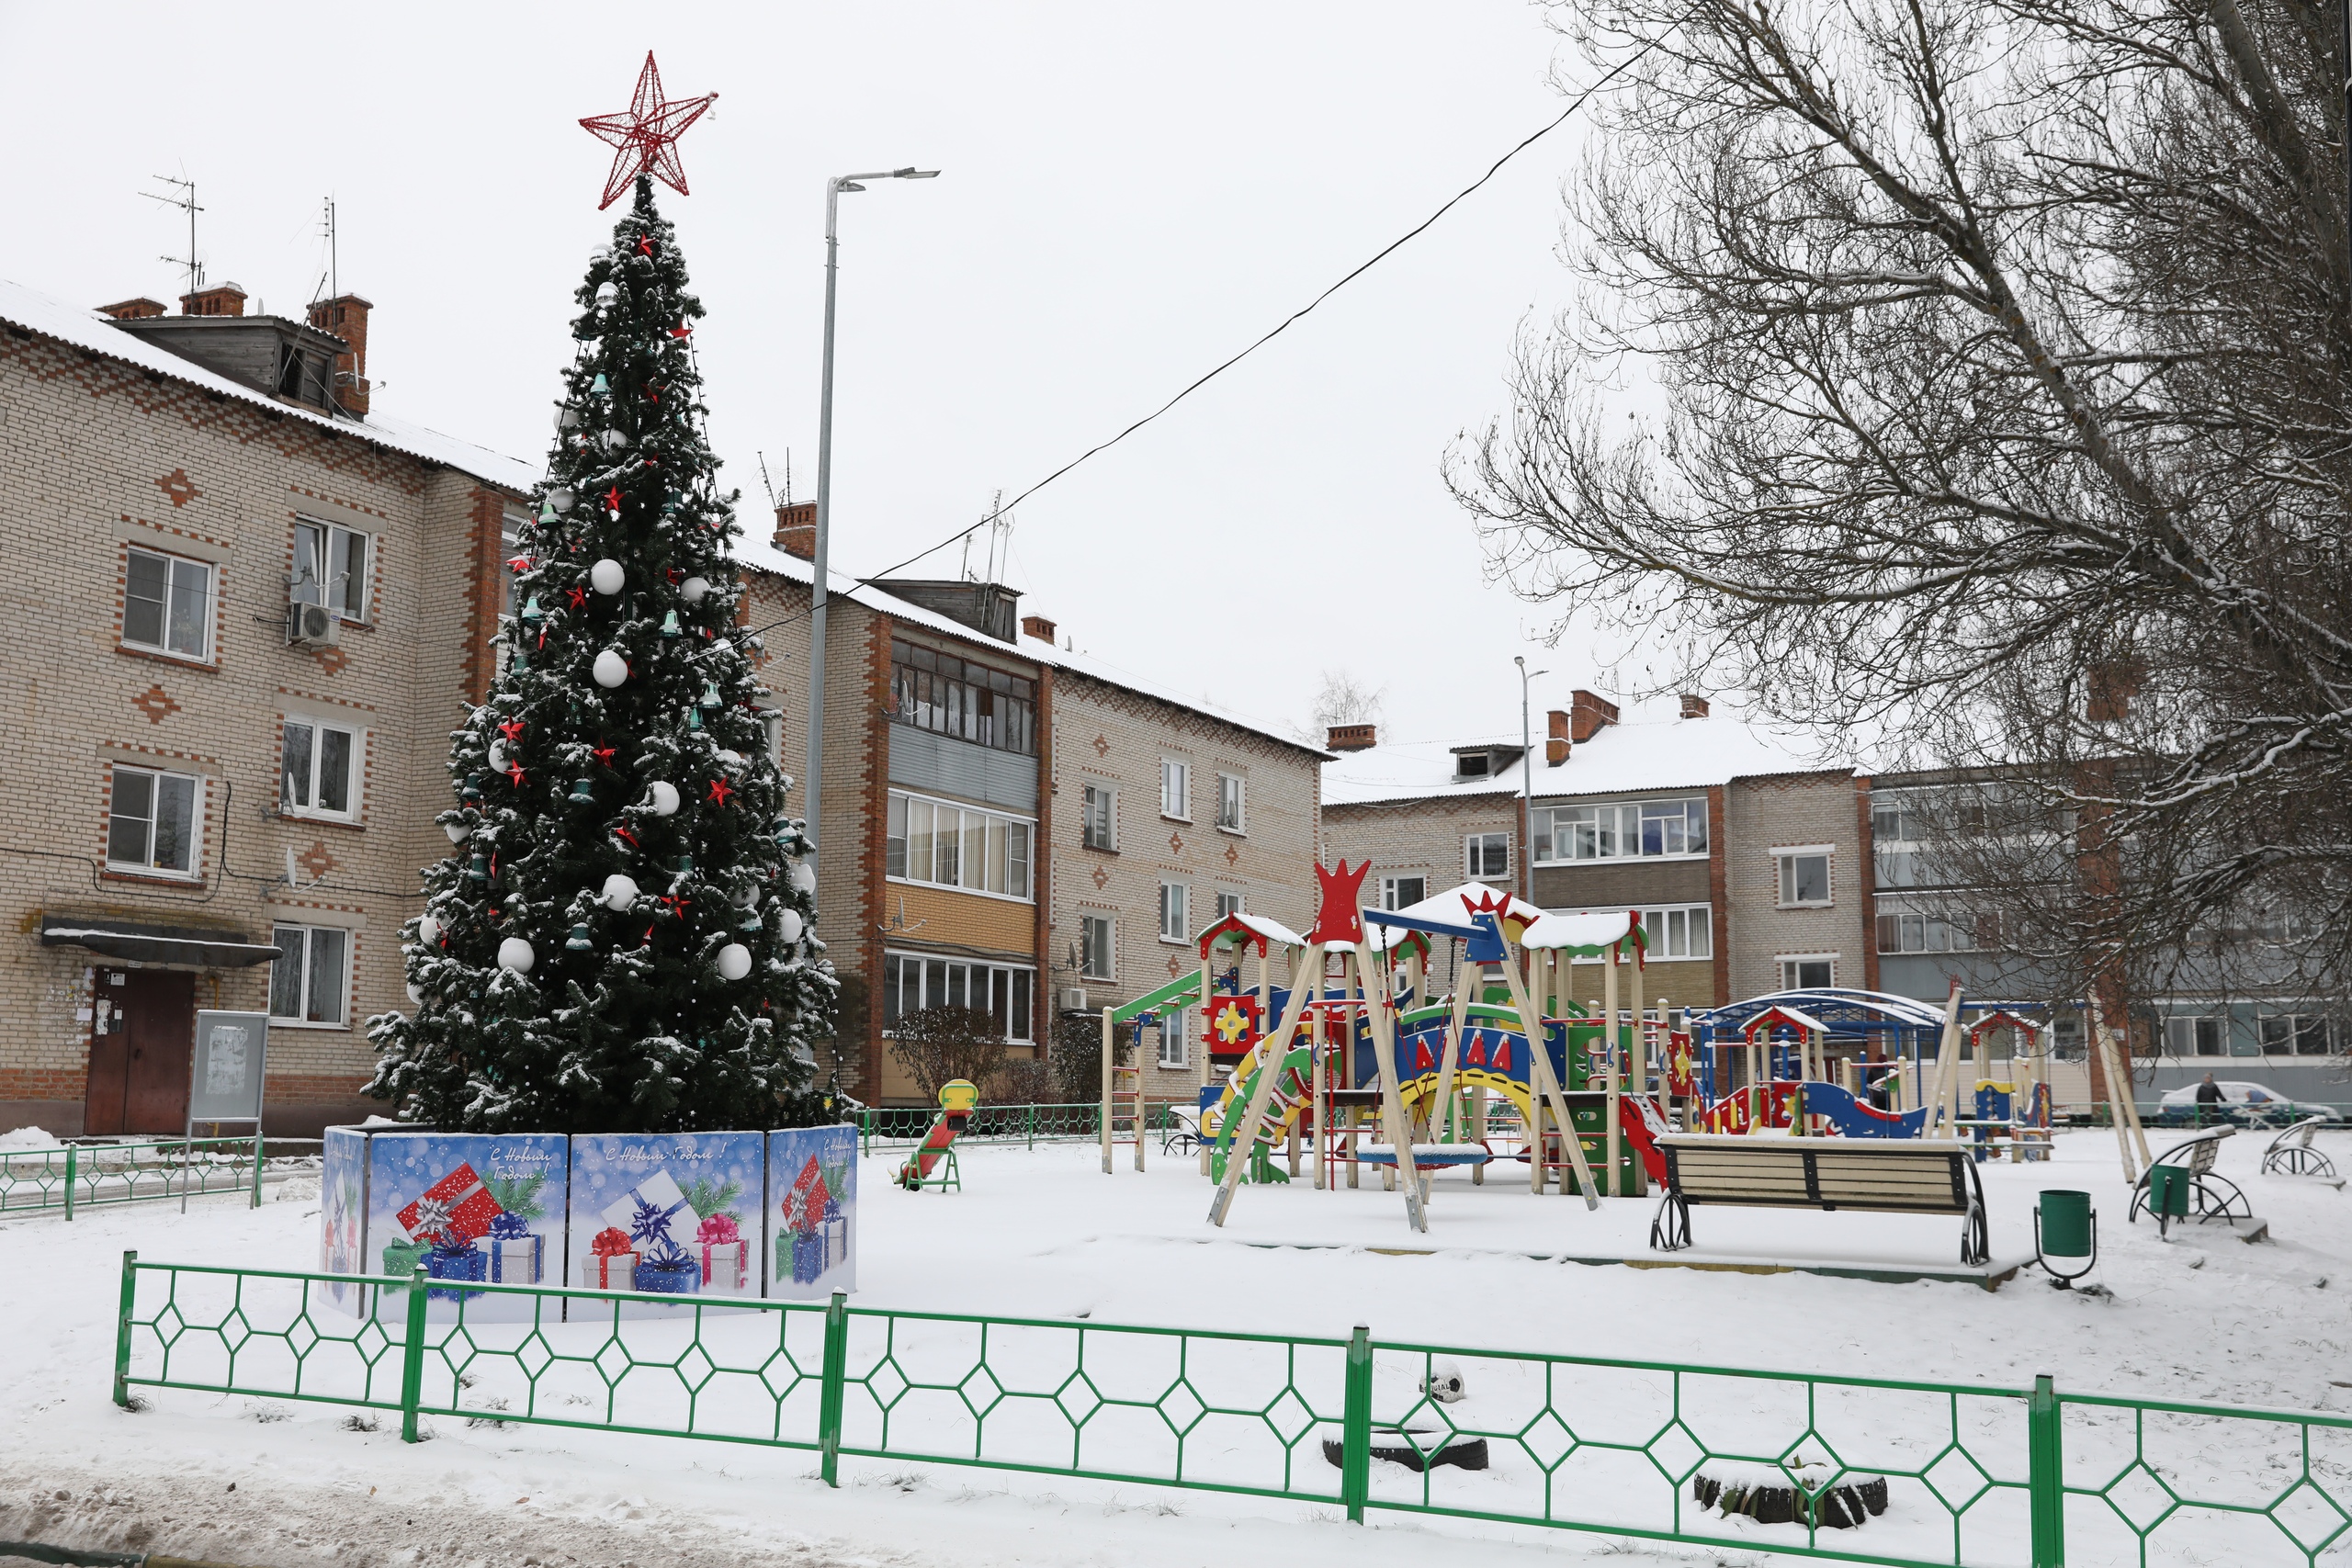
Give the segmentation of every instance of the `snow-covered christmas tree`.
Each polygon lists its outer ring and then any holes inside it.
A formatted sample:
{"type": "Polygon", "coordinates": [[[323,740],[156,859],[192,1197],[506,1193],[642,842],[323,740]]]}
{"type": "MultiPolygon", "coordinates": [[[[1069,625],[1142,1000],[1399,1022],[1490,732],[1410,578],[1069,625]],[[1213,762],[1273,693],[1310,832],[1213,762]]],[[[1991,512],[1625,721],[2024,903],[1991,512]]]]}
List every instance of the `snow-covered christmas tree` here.
{"type": "Polygon", "coordinates": [[[656,1132],[786,1126],[817,1120],[808,1047],[831,1007],[835,979],[812,932],[814,877],[801,823],[781,816],[788,783],[769,757],[729,543],[736,525],[706,439],[691,332],[703,313],[648,177],[638,175],[633,206],[589,263],[550,468],[514,562],[520,609],[501,633],[506,656],[489,698],[453,736],[449,767],[457,804],[439,817],[454,852],[425,872],[427,908],[402,931],[413,1010],[370,1021],[379,1063],[368,1091],[409,1119],[464,1131],[656,1132]]]}

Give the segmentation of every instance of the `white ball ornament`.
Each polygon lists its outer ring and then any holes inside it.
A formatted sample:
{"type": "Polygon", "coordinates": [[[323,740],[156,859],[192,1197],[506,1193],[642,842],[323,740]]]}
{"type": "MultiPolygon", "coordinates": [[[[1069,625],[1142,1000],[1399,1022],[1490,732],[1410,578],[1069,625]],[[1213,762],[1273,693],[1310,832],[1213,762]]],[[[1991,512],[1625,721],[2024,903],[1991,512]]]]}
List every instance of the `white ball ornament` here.
{"type": "Polygon", "coordinates": [[[792,886],[796,892],[805,894],[813,894],[816,888],[816,874],[812,865],[805,862],[797,862],[792,865],[790,874],[792,886]]]}
{"type": "Polygon", "coordinates": [[[422,1007],[424,999],[423,994],[415,983],[412,982],[406,985],[404,988],[407,996],[413,1005],[422,1007]]]}
{"type": "Polygon", "coordinates": [[[502,942],[498,950],[498,962],[502,967],[518,974],[527,973],[533,966],[536,957],[533,947],[521,937],[509,937],[502,942]]]}
{"type": "Polygon", "coordinates": [[[739,943],[729,943],[720,949],[717,956],[717,967],[722,978],[729,981],[740,981],[749,975],[752,965],[752,956],[748,948],[739,943]]]}
{"type": "Polygon", "coordinates": [[[599,686],[608,689],[616,688],[625,682],[628,676],[628,667],[626,660],[616,649],[607,649],[597,655],[592,666],[592,675],[599,686]]]}
{"type": "Polygon", "coordinates": [[[680,804],[679,791],[666,781],[652,781],[650,788],[651,810],[658,816],[665,817],[675,813],[680,804]]]}
{"type": "Polygon", "coordinates": [[[786,909],[778,917],[778,933],[781,940],[788,944],[799,942],[804,927],[801,916],[795,910],[786,909]]]}
{"type": "Polygon", "coordinates": [[[697,604],[709,592],[710,585],[707,580],[697,575],[686,577],[680,586],[680,592],[688,604],[697,604]]]}
{"type": "Polygon", "coordinates": [[[419,918],[417,935],[419,944],[430,948],[438,942],[443,928],[437,918],[429,913],[419,918]]]}
{"type": "Polygon", "coordinates": [[[486,755],[490,768],[494,772],[503,773],[508,771],[508,759],[503,741],[493,740],[489,745],[486,755]]]}
{"type": "Polygon", "coordinates": [[[749,909],[758,905],[760,895],[757,887],[749,886],[739,888],[729,896],[730,905],[739,909],[749,909]]]}
{"type": "Polygon", "coordinates": [[[619,593],[625,584],[626,571],[617,560],[607,558],[597,560],[590,569],[590,584],[598,593],[609,596],[619,593]]]}
{"type": "Polygon", "coordinates": [[[470,836],[471,829],[461,820],[454,820],[444,825],[445,833],[453,844],[462,843],[470,836]]]}
{"type": "Polygon", "coordinates": [[[625,912],[635,903],[639,892],[637,883],[626,874],[616,873],[607,877],[599,895],[599,901],[612,910],[625,912]]]}

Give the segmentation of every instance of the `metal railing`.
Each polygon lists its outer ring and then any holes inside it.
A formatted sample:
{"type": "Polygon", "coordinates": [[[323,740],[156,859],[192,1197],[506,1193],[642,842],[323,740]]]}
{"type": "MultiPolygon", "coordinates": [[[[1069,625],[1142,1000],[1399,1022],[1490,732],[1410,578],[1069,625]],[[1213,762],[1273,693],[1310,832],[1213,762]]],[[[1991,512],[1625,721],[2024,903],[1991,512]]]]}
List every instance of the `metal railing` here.
{"type": "MultiPolygon", "coordinates": [[[[958,1147],[978,1145],[1019,1145],[1033,1148],[1042,1144],[1094,1142],[1100,1135],[1100,1102],[1064,1104],[983,1104],[972,1112],[957,1140],[958,1147]]],[[[920,1145],[939,1115],[937,1109],[920,1107],[865,1107],[856,1111],[862,1153],[893,1152],[920,1145]]],[[[1170,1106],[1190,1102],[1146,1101],[1146,1132],[1163,1133],[1169,1130],[1170,1106]]]]}
{"type": "MultiPolygon", "coordinates": [[[[0,1215],[40,1211],[60,1212],[69,1221],[80,1208],[243,1190],[258,1205],[265,1175],[317,1168],[318,1156],[270,1158],[254,1135],[233,1137],[67,1144],[28,1149],[0,1150],[0,1215]]],[[[319,1146],[319,1140],[270,1139],[273,1145],[304,1144],[319,1146]]]]}
{"type": "Polygon", "coordinates": [[[124,1255],[114,1399],[133,1406],[135,1388],[181,1389],[398,1411],[407,1440],[428,1416],[808,1449],[831,1484],[842,1455],[993,1468],[1336,1505],[1360,1523],[1370,1510],[1460,1517],[1911,1568],[1986,1562],[2092,1565],[2204,1561],[2319,1562],[2352,1531],[2352,1416],[2061,1393],[2043,1377],[2029,1389],[1828,1376],[1380,1341],[1361,1326],[1347,1339],[969,1315],[731,1298],[695,1300],[542,1286],[503,1287],[139,1261],[124,1255]],[[1702,1501],[1745,1496],[1740,1515],[1702,1501]]]}

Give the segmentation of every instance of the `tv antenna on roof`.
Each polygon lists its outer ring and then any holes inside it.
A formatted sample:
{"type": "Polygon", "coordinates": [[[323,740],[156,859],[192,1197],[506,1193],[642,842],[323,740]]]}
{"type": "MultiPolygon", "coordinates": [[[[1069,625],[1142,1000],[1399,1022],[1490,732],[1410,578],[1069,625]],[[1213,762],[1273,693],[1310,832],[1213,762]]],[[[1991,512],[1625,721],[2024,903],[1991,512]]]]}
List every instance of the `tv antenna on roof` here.
{"type": "Polygon", "coordinates": [[[193,181],[175,176],[150,176],[157,182],[180,187],[179,195],[167,195],[151,192],[140,193],[149,198],[183,210],[187,213],[189,232],[187,255],[183,258],[165,256],[158,258],[186,270],[187,276],[187,293],[194,294],[203,281],[203,269],[198,257],[197,240],[197,214],[204,209],[197,203],[197,187],[193,181]]]}
{"type": "Polygon", "coordinates": [[[331,195],[323,198],[321,236],[326,242],[328,265],[321,279],[320,289],[314,296],[313,304],[321,298],[339,298],[338,237],[335,197],[331,195]]]}

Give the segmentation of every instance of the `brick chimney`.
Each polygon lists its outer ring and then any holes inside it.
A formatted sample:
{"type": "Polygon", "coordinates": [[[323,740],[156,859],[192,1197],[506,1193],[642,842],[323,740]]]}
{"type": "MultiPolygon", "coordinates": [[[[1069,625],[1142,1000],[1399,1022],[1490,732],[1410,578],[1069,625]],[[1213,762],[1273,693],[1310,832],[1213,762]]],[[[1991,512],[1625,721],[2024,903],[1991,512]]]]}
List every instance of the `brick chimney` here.
{"type": "Polygon", "coordinates": [[[1550,710],[1547,715],[1548,724],[1548,737],[1545,749],[1547,766],[1554,767],[1564,765],[1570,756],[1570,715],[1566,710],[1550,710]]]}
{"type": "Polygon", "coordinates": [[[1578,745],[1589,741],[1602,728],[1619,722],[1619,710],[1616,705],[1589,690],[1579,688],[1573,691],[1570,716],[1571,739],[1578,745]]]}
{"type": "Polygon", "coordinates": [[[2093,666],[2086,673],[2086,720],[2094,723],[2122,722],[2129,718],[2132,703],[2140,689],[2142,670],[2134,660],[2112,660],[2093,666]]]}
{"type": "Polygon", "coordinates": [[[1680,716],[1686,719],[1702,719],[1709,716],[1710,705],[1707,700],[1701,695],[1687,693],[1679,694],[1680,716]]]}
{"type": "Polygon", "coordinates": [[[187,316],[243,317],[246,294],[236,283],[229,282],[181,296],[182,314],[187,316]]]}
{"type": "Polygon", "coordinates": [[[796,558],[814,562],[817,509],[814,502],[779,505],[775,512],[775,530],[773,542],[776,547],[796,558]]]}
{"type": "Polygon", "coordinates": [[[353,293],[312,304],[309,310],[310,325],[345,340],[348,351],[336,356],[333,389],[337,404],[355,416],[363,417],[368,412],[370,384],[367,378],[368,327],[372,303],[353,293]]]}
{"type": "Polygon", "coordinates": [[[1328,726],[1327,732],[1327,750],[1344,753],[1374,749],[1376,745],[1376,725],[1370,723],[1328,726]]]}
{"type": "Polygon", "coordinates": [[[162,302],[144,297],[140,297],[96,308],[100,312],[116,320],[137,320],[161,317],[166,314],[166,308],[162,302]]]}
{"type": "Polygon", "coordinates": [[[1023,632],[1031,637],[1051,644],[1055,642],[1057,635],[1057,624],[1050,619],[1035,614],[1022,616],[1021,625],[1023,632]]]}

